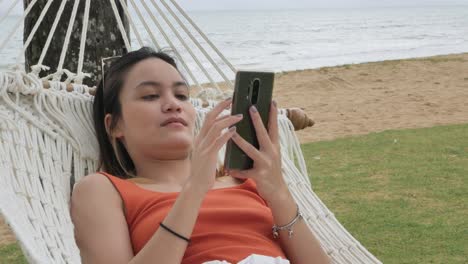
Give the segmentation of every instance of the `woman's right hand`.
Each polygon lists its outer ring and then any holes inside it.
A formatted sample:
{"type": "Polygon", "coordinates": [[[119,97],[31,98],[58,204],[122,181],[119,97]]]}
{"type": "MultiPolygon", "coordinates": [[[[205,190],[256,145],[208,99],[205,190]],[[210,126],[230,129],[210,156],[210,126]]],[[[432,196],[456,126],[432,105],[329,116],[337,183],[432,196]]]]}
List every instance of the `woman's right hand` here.
{"type": "Polygon", "coordinates": [[[229,99],[219,102],[211,111],[207,113],[203,124],[198,134],[195,138],[192,150],[191,165],[191,174],[187,181],[191,186],[195,186],[200,190],[206,192],[212,189],[216,178],[216,174],[218,153],[221,148],[235,133],[235,128],[234,126],[222,134],[223,130],[233,125],[242,120],[242,115],[225,115],[221,117],[218,117],[220,113],[231,105],[233,99],[229,98],[229,99]]]}

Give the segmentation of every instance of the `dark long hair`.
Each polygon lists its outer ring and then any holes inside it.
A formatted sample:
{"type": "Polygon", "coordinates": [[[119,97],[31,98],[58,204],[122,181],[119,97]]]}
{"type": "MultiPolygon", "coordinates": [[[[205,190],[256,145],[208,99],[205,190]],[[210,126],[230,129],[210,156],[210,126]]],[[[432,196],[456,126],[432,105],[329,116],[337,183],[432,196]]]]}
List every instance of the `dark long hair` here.
{"type": "Polygon", "coordinates": [[[120,140],[116,139],[111,136],[113,130],[122,116],[122,109],[119,97],[126,76],[128,72],[133,66],[139,62],[149,58],[157,58],[163,60],[177,69],[177,66],[174,59],[166,53],[162,52],[157,52],[149,47],[144,47],[138,50],[130,52],[115,60],[104,73],[102,78],[98,83],[93,104],[93,112],[94,126],[99,146],[99,168],[115,176],[126,179],[134,177],[136,174],[135,166],[125,147],[120,140]],[[106,131],[104,119],[107,113],[112,115],[111,123],[109,129],[109,133],[106,131]]]}

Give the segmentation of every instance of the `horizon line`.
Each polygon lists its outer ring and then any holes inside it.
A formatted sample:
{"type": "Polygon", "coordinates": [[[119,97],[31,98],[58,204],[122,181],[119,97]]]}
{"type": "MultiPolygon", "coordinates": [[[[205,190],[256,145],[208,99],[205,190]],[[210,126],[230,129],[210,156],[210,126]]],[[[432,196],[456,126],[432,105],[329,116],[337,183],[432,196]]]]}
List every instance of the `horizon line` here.
{"type": "MultiPolygon", "coordinates": [[[[262,8],[254,8],[250,9],[236,8],[227,8],[223,9],[223,8],[212,9],[208,8],[198,9],[186,9],[182,7],[186,12],[203,12],[207,11],[211,12],[242,11],[268,11],[291,10],[302,10],[306,9],[309,10],[313,9],[322,10],[359,9],[389,8],[415,8],[438,7],[461,7],[468,8],[468,4],[428,4],[423,6],[411,5],[386,5],[380,6],[376,5],[362,6],[358,6],[324,7],[325,6],[315,7],[310,6],[302,7],[294,7],[262,8]]],[[[9,15],[9,16],[22,15],[22,12],[18,13],[17,12],[9,15]]],[[[0,16],[4,16],[4,12],[0,12],[0,16]]]]}
{"type": "Polygon", "coordinates": [[[300,10],[307,9],[357,9],[380,8],[413,8],[436,7],[467,7],[468,9],[468,4],[430,4],[422,6],[410,5],[399,5],[377,6],[354,6],[332,7],[314,7],[310,6],[302,7],[291,7],[283,8],[285,7],[273,8],[257,8],[247,9],[237,8],[215,9],[183,9],[186,11],[251,11],[274,10],[293,10],[302,9],[300,10]]]}

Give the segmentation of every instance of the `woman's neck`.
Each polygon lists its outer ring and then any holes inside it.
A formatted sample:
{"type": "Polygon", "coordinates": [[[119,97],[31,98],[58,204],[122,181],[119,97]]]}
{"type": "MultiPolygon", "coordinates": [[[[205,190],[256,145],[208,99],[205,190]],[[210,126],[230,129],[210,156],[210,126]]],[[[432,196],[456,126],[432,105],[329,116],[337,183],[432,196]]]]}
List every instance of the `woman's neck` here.
{"type": "Polygon", "coordinates": [[[142,162],[139,165],[135,164],[138,178],[144,178],[150,180],[155,184],[166,185],[173,185],[183,186],[187,180],[190,176],[190,161],[187,156],[187,159],[169,160],[153,160],[142,162]]]}

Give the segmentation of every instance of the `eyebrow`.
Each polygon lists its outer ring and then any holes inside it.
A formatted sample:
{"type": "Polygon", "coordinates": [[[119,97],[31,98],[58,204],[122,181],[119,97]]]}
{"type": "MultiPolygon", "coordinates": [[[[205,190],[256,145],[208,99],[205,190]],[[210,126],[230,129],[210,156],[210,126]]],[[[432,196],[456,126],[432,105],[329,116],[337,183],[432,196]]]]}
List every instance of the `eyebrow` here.
{"type": "MultiPolygon", "coordinates": [[[[164,86],[159,82],[151,81],[144,81],[140,83],[136,86],[136,89],[140,89],[143,87],[148,86],[152,86],[156,88],[160,88],[164,86]]],[[[172,83],[172,88],[182,87],[180,86],[186,87],[187,91],[188,89],[189,91],[187,83],[182,81],[177,81],[172,83]]]]}

